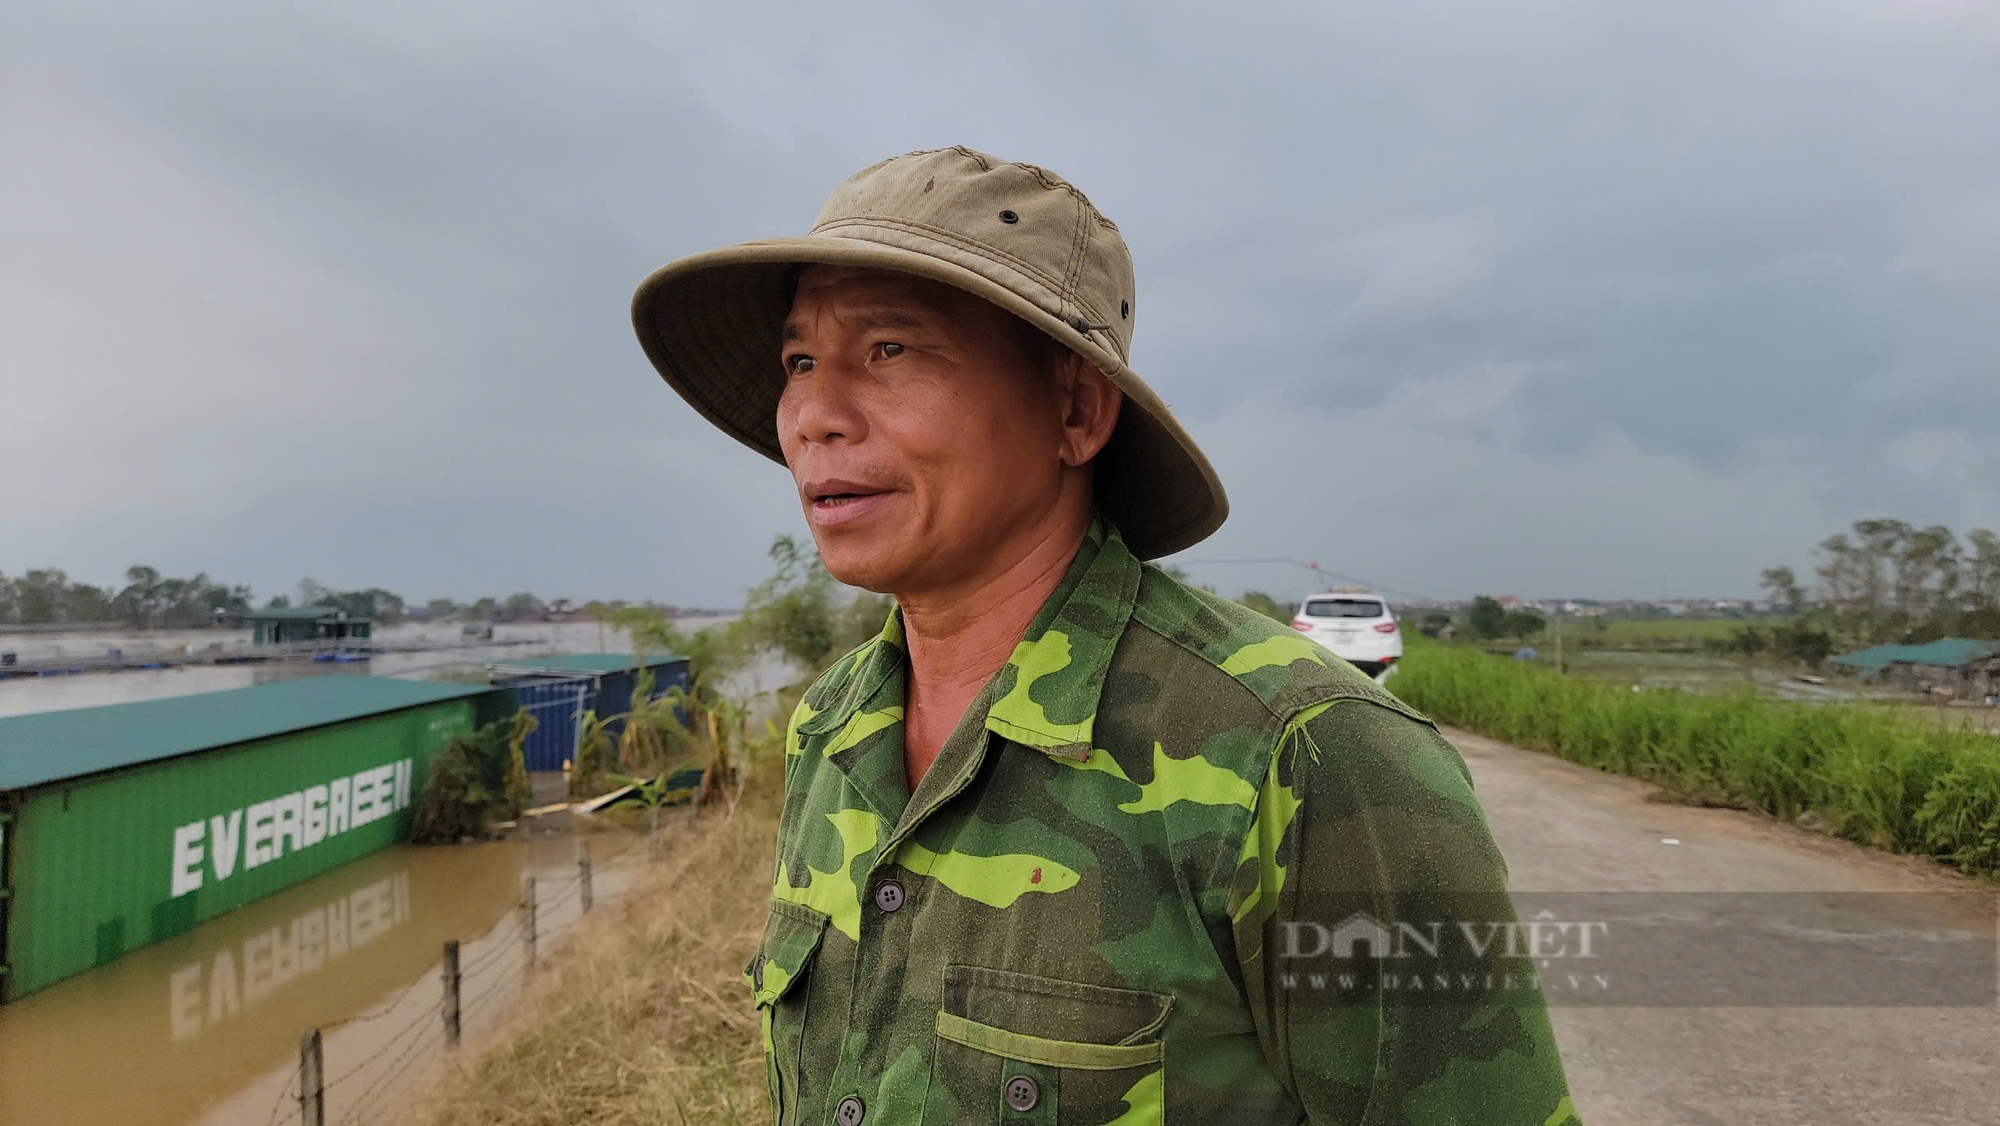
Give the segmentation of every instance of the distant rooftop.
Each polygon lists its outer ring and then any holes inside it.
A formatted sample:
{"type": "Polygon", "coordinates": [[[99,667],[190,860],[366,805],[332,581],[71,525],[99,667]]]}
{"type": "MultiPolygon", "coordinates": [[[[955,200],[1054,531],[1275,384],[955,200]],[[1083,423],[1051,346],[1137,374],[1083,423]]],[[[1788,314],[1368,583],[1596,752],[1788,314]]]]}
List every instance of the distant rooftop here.
{"type": "Polygon", "coordinates": [[[508,660],[495,663],[495,667],[541,672],[598,675],[628,670],[640,663],[649,668],[686,659],[674,654],[649,654],[638,660],[630,653],[584,653],[508,660]]]}
{"type": "Polygon", "coordinates": [[[295,607],[270,607],[247,611],[242,616],[245,621],[292,621],[296,620],[311,621],[344,617],[348,620],[359,620],[334,607],[318,605],[295,607]]]}
{"type": "Polygon", "coordinates": [[[18,789],[422,705],[483,694],[488,687],[355,676],[322,676],[186,696],[0,718],[0,791],[18,789]]]}
{"type": "Polygon", "coordinates": [[[1957,638],[1947,638],[1921,645],[1882,645],[1831,658],[1828,663],[1862,670],[1872,675],[1897,662],[1942,667],[1957,667],[2000,652],[2000,641],[1957,638]]]}

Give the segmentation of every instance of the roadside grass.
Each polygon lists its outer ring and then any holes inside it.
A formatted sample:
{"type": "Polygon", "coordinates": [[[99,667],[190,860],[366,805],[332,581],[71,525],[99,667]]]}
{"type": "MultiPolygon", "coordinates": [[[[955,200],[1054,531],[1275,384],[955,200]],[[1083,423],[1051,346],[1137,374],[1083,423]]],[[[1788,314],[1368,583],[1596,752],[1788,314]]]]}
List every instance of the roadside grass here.
{"type": "Polygon", "coordinates": [[[1913,722],[1898,709],[1844,704],[1805,704],[1757,697],[1745,691],[1713,696],[1624,686],[1575,677],[1460,646],[1413,642],[1390,685],[1398,695],[1437,720],[1605,770],[1648,779],[1679,800],[1755,808],[1788,820],[1807,817],[1842,837],[1895,851],[1928,855],[1977,872],[2000,872],[2000,740],[1971,726],[1913,722]]]}
{"type": "Polygon", "coordinates": [[[753,775],[733,813],[718,805],[670,842],[666,858],[648,867],[616,901],[591,914],[539,968],[502,1026],[464,1055],[440,1065],[404,1120],[429,1126],[557,1126],[561,1124],[715,1124],[769,1121],[757,1023],[741,973],[757,947],[773,866],[781,781],[767,769],[753,775]]]}

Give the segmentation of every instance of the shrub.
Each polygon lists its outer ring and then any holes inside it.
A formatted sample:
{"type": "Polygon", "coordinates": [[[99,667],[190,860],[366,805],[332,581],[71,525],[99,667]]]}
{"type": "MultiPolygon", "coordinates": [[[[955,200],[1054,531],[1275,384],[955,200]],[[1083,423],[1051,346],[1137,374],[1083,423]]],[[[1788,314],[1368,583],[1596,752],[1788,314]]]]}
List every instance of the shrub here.
{"type": "Polygon", "coordinates": [[[412,843],[449,843],[486,835],[493,821],[518,819],[533,796],[522,745],[538,723],[524,708],[508,719],[496,721],[468,735],[456,737],[433,757],[425,783],[415,805],[411,837],[412,843]]]}
{"type": "Polygon", "coordinates": [[[1789,820],[1811,810],[1842,836],[1879,847],[1933,856],[1975,871],[2000,871],[2000,742],[1980,731],[1942,729],[1874,706],[1776,701],[1748,695],[1702,696],[1581,680],[1525,663],[1499,659],[1469,648],[1413,644],[1391,685],[1400,697],[1439,720],[1601,769],[1642,777],[1685,799],[1753,807],[1789,820]]]}

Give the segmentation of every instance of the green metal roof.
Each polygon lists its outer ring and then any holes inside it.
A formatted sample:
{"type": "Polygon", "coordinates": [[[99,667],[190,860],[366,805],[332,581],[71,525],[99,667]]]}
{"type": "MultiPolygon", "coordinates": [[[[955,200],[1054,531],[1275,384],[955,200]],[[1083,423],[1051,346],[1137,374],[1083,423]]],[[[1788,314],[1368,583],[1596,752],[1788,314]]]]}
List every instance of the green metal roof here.
{"type": "MultiPolygon", "coordinates": [[[[332,619],[342,612],[336,607],[317,605],[310,606],[265,608],[244,613],[242,618],[246,621],[267,620],[310,620],[315,621],[323,618],[332,619]]],[[[350,616],[348,620],[367,620],[350,616]]]]}
{"type": "MultiPolygon", "coordinates": [[[[635,659],[632,654],[610,653],[584,653],[509,660],[494,663],[499,667],[543,672],[598,675],[623,671],[634,667],[635,659]]],[[[671,654],[647,654],[642,663],[649,668],[684,660],[681,656],[671,654]]]]}
{"type": "Polygon", "coordinates": [[[1879,672],[1896,662],[1943,667],[1957,667],[2000,652],[2000,641],[1957,638],[1947,638],[1921,645],[1882,645],[1831,658],[1829,663],[1863,670],[1871,674],[1879,672]]]}
{"type": "Polygon", "coordinates": [[[202,694],[0,718],[0,791],[18,789],[431,703],[478,695],[492,690],[484,686],[411,681],[359,676],[320,676],[202,694]]]}

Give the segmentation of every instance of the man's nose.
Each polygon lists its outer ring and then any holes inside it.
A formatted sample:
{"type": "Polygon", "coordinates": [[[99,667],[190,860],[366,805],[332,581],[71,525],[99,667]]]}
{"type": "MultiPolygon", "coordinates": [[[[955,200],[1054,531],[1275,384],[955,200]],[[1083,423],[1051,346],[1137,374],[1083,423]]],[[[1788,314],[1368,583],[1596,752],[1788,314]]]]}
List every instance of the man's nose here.
{"type": "Polygon", "coordinates": [[[810,444],[823,444],[838,441],[860,441],[867,427],[852,393],[852,379],[839,360],[819,361],[806,377],[793,381],[785,391],[781,420],[789,413],[790,436],[810,444]]]}

